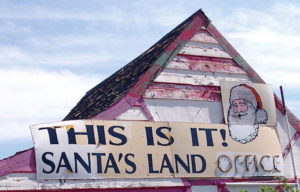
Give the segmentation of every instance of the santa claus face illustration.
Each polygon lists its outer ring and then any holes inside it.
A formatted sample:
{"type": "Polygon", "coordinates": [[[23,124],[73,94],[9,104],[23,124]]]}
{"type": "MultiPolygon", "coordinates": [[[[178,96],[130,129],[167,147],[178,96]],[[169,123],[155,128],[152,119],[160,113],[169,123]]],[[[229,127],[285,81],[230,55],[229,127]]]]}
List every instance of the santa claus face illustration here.
{"type": "Polygon", "coordinates": [[[267,112],[263,108],[261,99],[259,95],[254,88],[249,86],[245,84],[241,84],[231,88],[229,99],[230,104],[227,117],[229,130],[231,138],[238,142],[245,144],[252,141],[257,137],[259,128],[259,124],[266,124],[268,119],[267,112]]]}

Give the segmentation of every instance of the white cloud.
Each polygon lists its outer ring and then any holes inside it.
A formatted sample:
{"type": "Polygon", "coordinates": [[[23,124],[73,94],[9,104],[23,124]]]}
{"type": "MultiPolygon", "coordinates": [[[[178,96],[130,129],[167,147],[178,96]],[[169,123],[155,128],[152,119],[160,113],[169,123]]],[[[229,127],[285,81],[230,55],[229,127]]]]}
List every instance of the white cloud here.
{"type": "Polygon", "coordinates": [[[1,103],[0,108],[0,114],[1,130],[0,139],[2,142],[10,139],[25,138],[30,138],[29,126],[33,124],[56,121],[62,120],[68,113],[71,108],[77,103],[87,90],[94,86],[102,80],[102,78],[89,75],[87,76],[81,76],[68,72],[49,72],[38,70],[29,70],[25,71],[15,70],[0,70],[0,84],[1,90],[0,99],[1,103]]]}
{"type": "Polygon", "coordinates": [[[0,29],[0,33],[10,33],[8,34],[17,33],[26,33],[31,32],[31,28],[27,26],[21,26],[17,25],[13,22],[8,20],[4,20],[0,21],[1,28],[0,29]]]}
{"type": "Polygon", "coordinates": [[[300,7],[295,5],[296,4],[294,4],[290,2],[286,1],[283,3],[278,3],[273,6],[271,11],[275,14],[280,13],[282,15],[286,15],[295,16],[299,17],[300,15],[300,7]]]}
{"type": "MultiPolygon", "coordinates": [[[[295,115],[300,114],[300,101],[298,100],[291,100],[287,101],[287,104],[286,104],[289,108],[295,115]]],[[[298,117],[299,119],[299,116],[298,117]]]]}
{"type": "MultiPolygon", "coordinates": [[[[49,51],[45,47],[41,47],[41,50],[37,51],[27,50],[18,46],[0,46],[0,62],[2,66],[9,66],[16,65],[20,67],[21,65],[38,67],[47,66],[70,66],[95,65],[95,63],[99,63],[106,62],[114,60],[114,56],[106,52],[98,53],[87,52],[83,51],[78,53],[78,51],[72,53],[70,49],[68,52],[60,51],[62,52],[57,51],[53,52],[49,51]]],[[[67,51],[67,49],[64,50],[67,51]]]]}
{"type": "MultiPolygon", "coordinates": [[[[129,5],[123,6],[127,3],[120,3],[120,7],[117,7],[107,2],[107,3],[102,2],[99,4],[95,4],[95,7],[90,7],[87,9],[81,9],[78,7],[70,6],[69,9],[53,6],[47,6],[36,4],[31,4],[30,6],[22,4],[9,4],[3,3],[0,7],[0,18],[8,20],[67,20],[91,22],[108,22],[113,23],[117,26],[120,25],[125,26],[140,25],[145,26],[149,25],[171,26],[176,25],[184,19],[185,19],[186,13],[184,8],[180,6],[175,6],[171,12],[168,4],[163,4],[159,1],[148,2],[142,1],[134,1],[129,5]],[[160,2],[160,6],[156,5],[160,2]],[[134,12],[130,9],[136,10],[134,12]]],[[[183,1],[176,1],[179,3],[183,1]]]]}
{"type": "Polygon", "coordinates": [[[82,33],[78,34],[57,35],[45,36],[29,36],[21,40],[21,42],[31,47],[40,48],[44,50],[51,49],[79,49],[83,52],[90,51],[90,49],[98,49],[103,48],[103,52],[107,49],[122,47],[126,47],[128,44],[137,45],[144,44],[143,39],[151,39],[155,38],[155,35],[147,33],[139,33],[139,38],[135,36],[122,33],[118,33],[98,31],[97,33],[89,34],[82,33]],[[141,39],[139,42],[138,39],[141,39]]]}
{"type": "Polygon", "coordinates": [[[267,9],[262,11],[247,9],[238,9],[230,15],[222,19],[218,23],[222,23],[220,28],[224,30],[224,34],[237,50],[259,74],[266,82],[278,87],[280,85],[290,88],[295,88],[300,86],[300,75],[299,77],[300,63],[299,57],[300,49],[300,22],[299,6],[291,3],[285,3],[283,4],[274,4],[267,9]]]}

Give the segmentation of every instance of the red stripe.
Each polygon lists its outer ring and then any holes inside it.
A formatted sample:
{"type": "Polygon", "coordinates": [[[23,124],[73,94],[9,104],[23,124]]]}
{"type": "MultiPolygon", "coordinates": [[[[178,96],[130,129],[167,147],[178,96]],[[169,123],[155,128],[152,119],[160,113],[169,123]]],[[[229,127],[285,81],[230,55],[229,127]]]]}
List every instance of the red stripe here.
{"type": "Polygon", "coordinates": [[[210,63],[208,62],[202,63],[191,61],[183,62],[179,62],[175,61],[168,65],[167,68],[178,69],[188,70],[197,71],[224,73],[239,74],[245,74],[245,72],[238,67],[232,66],[226,65],[228,66],[218,63],[210,63]]]}
{"type": "Polygon", "coordinates": [[[221,58],[215,59],[217,58],[210,58],[193,56],[189,56],[180,54],[180,57],[178,54],[167,66],[167,68],[177,69],[190,70],[198,71],[217,72],[225,73],[242,74],[246,74],[240,67],[236,65],[234,61],[229,59],[221,58]]]}
{"type": "Polygon", "coordinates": [[[170,99],[185,99],[200,100],[217,101],[221,101],[220,87],[213,86],[197,85],[199,86],[194,85],[194,86],[189,85],[164,83],[155,83],[150,86],[147,90],[144,95],[145,98],[149,98],[170,99]]]}
{"type": "Polygon", "coordinates": [[[233,59],[225,58],[210,57],[206,56],[200,56],[190,55],[182,54],[178,54],[177,57],[182,58],[189,60],[200,61],[201,63],[201,61],[205,62],[204,61],[216,63],[228,64],[236,66],[238,66],[234,60],[233,59]]]}

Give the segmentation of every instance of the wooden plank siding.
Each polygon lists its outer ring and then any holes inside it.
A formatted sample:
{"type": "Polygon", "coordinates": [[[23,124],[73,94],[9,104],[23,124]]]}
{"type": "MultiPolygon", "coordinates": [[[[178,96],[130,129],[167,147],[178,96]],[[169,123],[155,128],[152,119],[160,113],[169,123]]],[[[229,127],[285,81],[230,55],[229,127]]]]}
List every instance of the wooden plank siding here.
{"type": "Polygon", "coordinates": [[[193,56],[189,55],[179,54],[168,64],[166,68],[173,69],[191,70],[196,71],[203,71],[212,72],[227,73],[242,74],[246,74],[232,59],[218,58],[211,57],[193,56]]]}
{"type": "Polygon", "coordinates": [[[231,56],[226,52],[225,52],[223,48],[222,48],[217,44],[211,44],[199,42],[196,42],[188,41],[185,46],[181,49],[179,53],[182,54],[192,55],[201,56],[215,57],[224,58],[231,58],[231,56]]]}
{"type": "Polygon", "coordinates": [[[209,43],[214,44],[218,44],[218,43],[206,30],[200,29],[192,38],[190,41],[198,42],[209,43]]]}
{"type": "Polygon", "coordinates": [[[179,70],[171,69],[164,69],[160,74],[154,81],[155,82],[170,83],[178,84],[199,85],[205,85],[218,86],[220,85],[220,81],[235,81],[246,82],[250,82],[250,80],[246,75],[240,74],[233,74],[227,73],[229,74],[221,73],[217,74],[212,72],[192,71],[179,70]]]}
{"type": "Polygon", "coordinates": [[[185,85],[160,83],[154,83],[148,88],[143,97],[145,98],[166,99],[182,99],[195,100],[216,101],[220,101],[221,99],[220,87],[210,86],[206,86],[202,85],[198,86],[185,85]]]}

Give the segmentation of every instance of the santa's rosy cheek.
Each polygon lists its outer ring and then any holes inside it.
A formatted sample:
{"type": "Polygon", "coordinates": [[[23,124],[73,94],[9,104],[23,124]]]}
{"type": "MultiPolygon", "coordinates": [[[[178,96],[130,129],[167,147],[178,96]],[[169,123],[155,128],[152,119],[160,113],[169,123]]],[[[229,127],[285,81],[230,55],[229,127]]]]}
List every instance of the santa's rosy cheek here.
{"type": "Polygon", "coordinates": [[[248,110],[248,106],[243,104],[239,104],[234,107],[234,111],[235,113],[244,112],[248,110]]]}
{"type": "Polygon", "coordinates": [[[248,106],[244,104],[243,104],[241,105],[240,106],[240,110],[243,112],[248,110],[248,106]]]}

